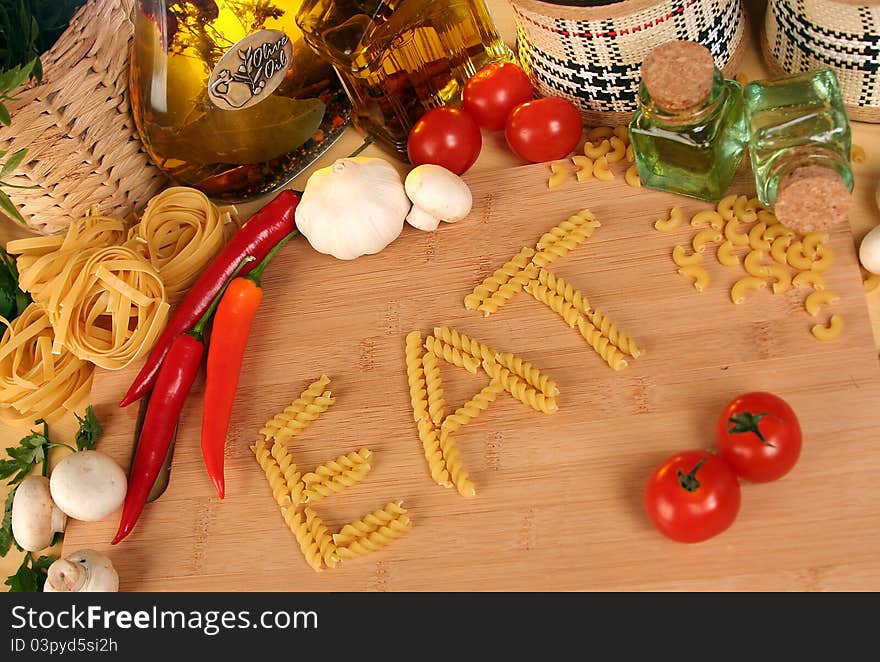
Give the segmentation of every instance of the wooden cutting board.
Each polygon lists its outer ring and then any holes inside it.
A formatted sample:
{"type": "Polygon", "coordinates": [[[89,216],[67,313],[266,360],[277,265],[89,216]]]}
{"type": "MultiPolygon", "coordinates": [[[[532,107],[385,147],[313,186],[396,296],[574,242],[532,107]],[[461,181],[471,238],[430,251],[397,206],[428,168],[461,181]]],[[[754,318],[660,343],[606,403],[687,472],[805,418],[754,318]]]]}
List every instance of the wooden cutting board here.
{"type": "MultiPolygon", "coordinates": [[[[118,547],[108,546],[119,517],[96,523],[71,522],[64,544],[67,552],[87,546],[109,553],[120,573],[122,590],[758,590],[867,589],[880,587],[879,456],[875,449],[880,420],[880,376],[850,230],[842,227],[832,240],[837,258],[828,283],[842,298],[834,308],[846,320],[846,332],[837,342],[819,343],[809,333],[814,320],[803,311],[803,289],[779,297],[760,291],[739,307],[729,302],[729,286],[744,273],[707,260],[713,281],[709,291],[698,295],[669,259],[672,246],[691,237],[690,227],[668,236],[654,231],[652,223],[678,204],[689,214],[706,207],[704,203],[626,186],[620,174],[614,182],[568,183],[558,190],[547,190],[547,166],[539,165],[470,175],[476,206],[468,219],[429,235],[409,228],[382,254],[345,263],[313,252],[303,239],[285,248],[265,276],[265,298],[248,347],[227,446],[227,499],[219,502],[204,471],[199,448],[202,387],[198,384],[182,417],[170,485],[160,500],[148,506],[134,533],[118,547]],[[791,475],[776,484],[744,485],[741,515],[729,532],[700,545],[683,545],[664,539],[647,521],[641,503],[644,481],[655,466],[676,450],[712,447],[717,414],[731,397],[748,390],[770,390],[788,399],[800,417],[805,436],[803,456],[791,475]],[[501,350],[519,353],[558,381],[560,413],[551,417],[532,411],[506,394],[457,436],[463,458],[477,486],[478,496],[470,501],[431,482],[411,417],[403,351],[406,333],[448,324],[501,350]],[[412,532],[383,551],[318,574],[306,565],[248,448],[262,424],[323,372],[330,376],[337,403],[291,447],[300,466],[310,468],[341,453],[367,446],[375,452],[372,472],[364,482],[315,506],[332,531],[393,499],[403,499],[416,526],[412,532]],[[588,243],[552,265],[649,350],[622,372],[614,373],[556,314],[523,292],[490,319],[464,309],[461,299],[484,277],[561,220],[587,206],[603,223],[588,243]]],[[[96,374],[92,400],[107,430],[99,446],[127,467],[138,407],[115,407],[136,371],[96,374]]],[[[443,364],[448,403],[457,407],[488,381],[443,364]]],[[[748,191],[745,176],[733,190],[748,191]]]]}

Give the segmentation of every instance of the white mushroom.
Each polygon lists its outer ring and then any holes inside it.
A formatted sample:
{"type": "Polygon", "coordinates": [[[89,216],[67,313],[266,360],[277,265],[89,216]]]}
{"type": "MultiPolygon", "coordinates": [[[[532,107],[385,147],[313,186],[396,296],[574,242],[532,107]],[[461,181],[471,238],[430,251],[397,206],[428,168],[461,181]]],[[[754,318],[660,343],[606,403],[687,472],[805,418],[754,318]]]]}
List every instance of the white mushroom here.
{"type": "Polygon", "coordinates": [[[405,191],[414,205],[406,219],[412,226],[427,231],[436,230],[441,221],[452,223],[464,218],[470,213],[473,202],[471,191],[465,182],[458,176],[443,167],[431,164],[423,164],[411,170],[405,181],[405,191]]]}
{"type": "Polygon", "coordinates": [[[117,592],[119,584],[118,575],[110,559],[98,552],[90,549],[84,549],[61,559],[56,560],[48,569],[48,573],[43,592],[117,592]]]}
{"type": "Polygon", "coordinates": [[[127,483],[125,474],[119,465],[107,455],[97,451],[87,450],[69,455],[56,465],[52,472],[50,481],[51,495],[58,507],[68,516],[74,519],[84,521],[99,521],[114,513],[123,503],[127,488],[127,483]]]}
{"type": "Polygon", "coordinates": [[[50,483],[47,477],[33,475],[24,479],[15,491],[11,514],[13,537],[22,549],[33,552],[39,551],[51,545],[55,533],[64,531],[67,519],[66,515],[53,503],[50,492],[50,483]]]}

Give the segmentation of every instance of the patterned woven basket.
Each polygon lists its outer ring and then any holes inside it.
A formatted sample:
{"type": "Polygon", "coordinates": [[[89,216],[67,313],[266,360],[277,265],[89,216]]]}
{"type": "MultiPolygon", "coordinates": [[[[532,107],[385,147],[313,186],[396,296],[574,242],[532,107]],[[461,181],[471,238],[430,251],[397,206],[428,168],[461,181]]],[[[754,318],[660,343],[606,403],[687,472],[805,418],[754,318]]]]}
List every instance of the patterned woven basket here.
{"type": "Polygon", "coordinates": [[[143,205],[166,181],[160,171],[150,163],[137,135],[129,109],[128,88],[128,55],[133,30],[130,18],[134,0],[89,0],[76,14],[67,29],[51,50],[41,56],[44,74],[41,84],[24,88],[15,95],[19,100],[6,104],[12,116],[11,126],[0,129],[0,150],[28,149],[27,159],[5,182],[34,188],[4,188],[33,231],[48,234],[64,229],[73,218],[80,217],[94,205],[123,216],[143,205]]]}
{"type": "Polygon", "coordinates": [[[762,46],[769,70],[776,75],[798,73],[824,67],[831,68],[836,73],[850,118],[870,122],[880,122],[880,5],[876,2],[869,6],[871,0],[769,0],[765,19],[762,46]]]}
{"type": "Polygon", "coordinates": [[[747,19],[740,0],[625,0],[598,6],[565,6],[537,0],[510,0],[516,20],[518,53],[521,64],[529,73],[536,88],[541,94],[562,96],[571,100],[580,108],[587,125],[614,125],[626,123],[636,108],[641,64],[646,55],[659,44],[674,40],[692,40],[703,44],[710,49],[718,66],[730,77],[735,73],[748,42],[747,19]]]}

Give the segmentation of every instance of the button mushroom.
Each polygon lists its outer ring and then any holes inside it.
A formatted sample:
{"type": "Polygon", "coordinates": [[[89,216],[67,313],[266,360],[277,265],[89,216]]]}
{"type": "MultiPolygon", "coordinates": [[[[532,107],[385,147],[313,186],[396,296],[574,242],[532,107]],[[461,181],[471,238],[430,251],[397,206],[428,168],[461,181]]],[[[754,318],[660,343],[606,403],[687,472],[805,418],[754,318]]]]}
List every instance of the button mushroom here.
{"type": "Polygon", "coordinates": [[[119,584],[118,575],[110,559],[98,552],[90,549],[84,549],[61,559],[56,560],[48,569],[48,573],[43,592],[117,592],[119,584]]]}
{"type": "Polygon", "coordinates": [[[74,519],[84,521],[98,521],[107,517],[117,510],[123,503],[127,488],[126,475],[116,462],[105,454],[97,451],[87,450],[69,455],[56,465],[52,472],[50,481],[51,495],[58,507],[68,516],[74,519]]]}
{"type": "Polygon", "coordinates": [[[409,224],[424,231],[435,231],[441,221],[452,223],[465,218],[471,211],[473,199],[470,189],[462,179],[443,167],[431,164],[423,164],[411,170],[405,181],[405,190],[413,205],[406,219],[409,224]]]}
{"type": "Polygon", "coordinates": [[[51,545],[55,533],[64,531],[68,517],[53,503],[50,492],[50,480],[42,476],[27,476],[16,489],[11,512],[11,525],[14,539],[22,549],[33,552],[39,551],[51,545]]]}

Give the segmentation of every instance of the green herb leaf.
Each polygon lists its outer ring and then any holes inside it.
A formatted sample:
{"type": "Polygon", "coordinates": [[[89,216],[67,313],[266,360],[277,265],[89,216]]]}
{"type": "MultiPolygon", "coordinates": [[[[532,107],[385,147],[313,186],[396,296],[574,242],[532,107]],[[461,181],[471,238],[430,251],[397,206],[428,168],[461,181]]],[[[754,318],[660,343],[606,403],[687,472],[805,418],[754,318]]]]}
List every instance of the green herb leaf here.
{"type": "Polygon", "coordinates": [[[48,434],[48,426],[41,418],[35,424],[43,424],[43,433],[33,431],[21,440],[18,447],[10,447],[6,449],[9,459],[0,460],[0,479],[4,479],[15,474],[8,484],[13,485],[20,483],[31,471],[34,465],[41,464],[45,466],[47,449],[50,445],[48,434]]]}
{"type": "Polygon", "coordinates": [[[0,190],[0,209],[12,218],[23,225],[26,225],[26,221],[14,204],[10,199],[6,193],[0,190]]]}
{"type": "Polygon", "coordinates": [[[4,104],[0,104],[0,123],[7,126],[11,125],[11,118],[8,110],[4,104]]]}
{"type": "Polygon", "coordinates": [[[11,155],[5,162],[0,170],[0,179],[10,174],[18,168],[27,155],[27,149],[20,149],[11,155]]]}
{"type": "Polygon", "coordinates": [[[42,556],[35,560],[30,552],[26,553],[23,561],[17,572],[13,575],[7,578],[4,584],[10,587],[9,592],[42,592],[46,581],[48,568],[58,558],[54,556],[42,556]]]}
{"type": "Polygon", "coordinates": [[[18,283],[18,273],[15,259],[0,246],[0,316],[10,322],[19,316],[31,302],[30,296],[21,289],[18,283]]]}
{"type": "Polygon", "coordinates": [[[79,429],[75,436],[77,450],[92,450],[102,433],[102,427],[95,414],[92,405],[87,407],[83,418],[76,414],[75,415],[79,423],[79,429]]]}
{"type": "Polygon", "coordinates": [[[17,487],[9,492],[6,500],[3,515],[2,522],[0,522],[0,557],[4,557],[10,550],[13,540],[11,521],[12,505],[17,487]]]}

